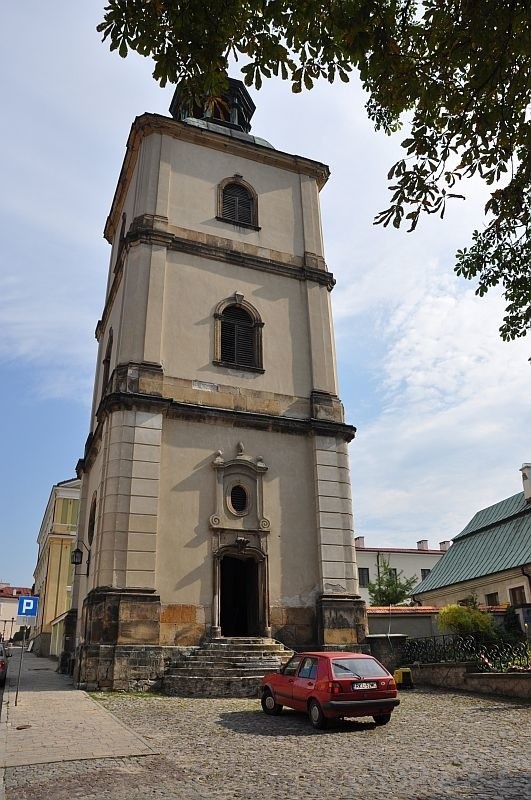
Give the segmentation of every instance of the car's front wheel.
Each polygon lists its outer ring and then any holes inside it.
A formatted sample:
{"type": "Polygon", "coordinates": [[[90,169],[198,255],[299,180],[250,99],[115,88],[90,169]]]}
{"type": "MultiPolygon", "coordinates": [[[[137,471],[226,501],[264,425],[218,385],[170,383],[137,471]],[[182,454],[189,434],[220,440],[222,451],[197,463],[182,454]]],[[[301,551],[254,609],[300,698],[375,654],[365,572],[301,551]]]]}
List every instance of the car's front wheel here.
{"type": "Polygon", "coordinates": [[[389,723],[391,719],[391,715],[389,712],[388,714],[384,714],[376,716],[373,716],[374,721],[377,726],[379,726],[384,725],[389,723]]]}
{"type": "Polygon", "coordinates": [[[264,691],[261,700],[261,705],[264,712],[269,715],[278,715],[281,713],[283,706],[280,704],[276,703],[275,699],[273,695],[269,689],[264,691]]]}
{"type": "Polygon", "coordinates": [[[319,704],[316,700],[311,700],[308,707],[308,713],[312,726],[317,729],[324,729],[327,725],[327,720],[319,704]]]}

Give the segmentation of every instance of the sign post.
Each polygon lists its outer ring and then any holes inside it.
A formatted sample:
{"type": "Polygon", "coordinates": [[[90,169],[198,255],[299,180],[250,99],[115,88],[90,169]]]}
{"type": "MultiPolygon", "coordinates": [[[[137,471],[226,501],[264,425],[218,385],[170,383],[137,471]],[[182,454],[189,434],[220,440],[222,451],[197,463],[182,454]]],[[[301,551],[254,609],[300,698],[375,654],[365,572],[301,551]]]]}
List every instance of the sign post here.
{"type": "Polygon", "coordinates": [[[38,597],[34,596],[20,596],[18,604],[18,609],[17,613],[19,622],[23,625],[24,629],[23,634],[21,655],[19,665],[15,698],[14,706],[17,706],[18,702],[19,686],[23,659],[24,655],[26,638],[26,627],[29,625],[35,625],[38,611],[38,597]]]}

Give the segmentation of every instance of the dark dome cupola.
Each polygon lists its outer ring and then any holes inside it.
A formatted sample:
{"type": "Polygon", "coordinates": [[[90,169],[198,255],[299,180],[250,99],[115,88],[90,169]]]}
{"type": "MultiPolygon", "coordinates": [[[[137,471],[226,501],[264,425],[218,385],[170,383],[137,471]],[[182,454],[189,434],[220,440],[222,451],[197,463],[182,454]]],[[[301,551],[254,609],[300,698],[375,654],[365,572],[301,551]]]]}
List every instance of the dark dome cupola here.
{"type": "Polygon", "coordinates": [[[243,83],[237,79],[228,78],[228,89],[220,98],[221,102],[216,102],[210,109],[206,103],[202,106],[198,104],[194,104],[193,108],[182,102],[180,85],[177,86],[169,109],[173,118],[183,121],[190,118],[202,120],[247,133],[251,130],[251,119],[255,110],[255,105],[243,83]]]}

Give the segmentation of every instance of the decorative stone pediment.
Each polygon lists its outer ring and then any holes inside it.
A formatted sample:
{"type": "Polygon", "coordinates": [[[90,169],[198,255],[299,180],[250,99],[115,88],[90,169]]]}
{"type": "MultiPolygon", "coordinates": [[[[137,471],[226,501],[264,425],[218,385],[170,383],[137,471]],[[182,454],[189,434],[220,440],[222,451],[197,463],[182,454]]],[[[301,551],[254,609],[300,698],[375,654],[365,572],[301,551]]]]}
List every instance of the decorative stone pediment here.
{"type": "Polygon", "coordinates": [[[226,460],[222,451],[218,451],[212,463],[216,476],[215,510],[210,519],[210,527],[215,531],[225,530],[269,533],[270,521],[264,516],[263,501],[263,477],[268,468],[261,456],[251,457],[245,453],[244,445],[241,441],[237,446],[234,458],[226,460]]]}

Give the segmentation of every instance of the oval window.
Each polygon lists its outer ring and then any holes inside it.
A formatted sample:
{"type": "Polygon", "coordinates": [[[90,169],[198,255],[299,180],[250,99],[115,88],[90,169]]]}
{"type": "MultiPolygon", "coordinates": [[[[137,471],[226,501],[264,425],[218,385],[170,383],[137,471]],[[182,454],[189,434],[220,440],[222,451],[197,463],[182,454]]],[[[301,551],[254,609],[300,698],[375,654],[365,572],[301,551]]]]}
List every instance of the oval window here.
{"type": "Polygon", "coordinates": [[[230,498],[232,507],[236,513],[243,514],[247,509],[247,493],[244,487],[240,485],[235,485],[231,490],[230,498]]]}

